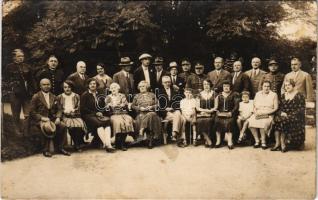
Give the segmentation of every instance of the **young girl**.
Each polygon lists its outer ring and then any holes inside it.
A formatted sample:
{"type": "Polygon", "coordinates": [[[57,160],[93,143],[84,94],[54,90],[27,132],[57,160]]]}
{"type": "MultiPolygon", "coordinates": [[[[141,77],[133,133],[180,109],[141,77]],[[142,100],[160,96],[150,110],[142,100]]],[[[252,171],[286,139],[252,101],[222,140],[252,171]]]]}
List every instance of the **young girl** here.
{"type": "Polygon", "coordinates": [[[240,135],[237,144],[241,143],[244,139],[246,135],[245,132],[248,127],[248,120],[253,113],[253,100],[250,100],[250,93],[247,91],[243,91],[241,95],[242,96],[242,100],[239,104],[239,115],[237,120],[237,124],[240,131],[240,135]]]}
{"type": "Polygon", "coordinates": [[[184,91],[185,98],[180,101],[180,107],[181,113],[180,117],[181,117],[182,130],[181,141],[183,142],[179,142],[178,145],[180,147],[184,147],[185,143],[186,145],[185,134],[185,128],[186,122],[190,122],[193,132],[193,144],[196,145],[196,112],[197,102],[193,97],[191,88],[185,88],[184,91]]]}
{"type": "Polygon", "coordinates": [[[222,85],[223,89],[223,90],[217,97],[215,101],[215,108],[217,111],[217,115],[215,120],[216,132],[216,143],[215,148],[219,148],[221,145],[221,133],[225,133],[225,135],[227,138],[227,143],[228,147],[230,150],[234,148],[233,145],[232,135],[235,121],[234,122],[235,117],[237,114],[239,102],[239,94],[231,90],[231,83],[228,81],[224,81],[222,85]]]}

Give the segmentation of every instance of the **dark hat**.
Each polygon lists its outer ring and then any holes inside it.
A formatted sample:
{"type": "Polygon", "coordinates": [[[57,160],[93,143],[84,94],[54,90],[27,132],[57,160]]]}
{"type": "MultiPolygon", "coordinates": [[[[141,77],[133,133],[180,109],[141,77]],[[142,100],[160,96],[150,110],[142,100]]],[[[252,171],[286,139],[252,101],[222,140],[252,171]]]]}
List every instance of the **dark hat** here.
{"type": "Polygon", "coordinates": [[[195,69],[203,69],[204,67],[202,64],[198,63],[195,65],[195,69]]]}
{"type": "Polygon", "coordinates": [[[178,66],[176,62],[174,61],[172,62],[170,62],[169,65],[168,69],[171,70],[173,68],[177,68],[178,66]]]}
{"type": "Polygon", "coordinates": [[[46,136],[48,138],[53,138],[55,136],[56,132],[56,126],[52,121],[49,121],[45,122],[41,122],[40,125],[41,130],[45,137],[46,136]]]}
{"type": "Polygon", "coordinates": [[[141,60],[147,58],[152,58],[152,56],[150,54],[144,53],[139,56],[139,60],[141,60]]]}
{"type": "Polygon", "coordinates": [[[183,60],[181,63],[181,65],[190,65],[191,63],[187,60],[183,60]]]}
{"type": "Polygon", "coordinates": [[[270,60],[268,64],[268,65],[277,64],[279,64],[275,61],[277,60],[270,60]]]}
{"type": "Polygon", "coordinates": [[[129,57],[123,57],[120,59],[120,63],[117,65],[122,66],[126,66],[134,64],[133,63],[130,59],[129,57]]]}
{"type": "Polygon", "coordinates": [[[154,61],[153,65],[162,65],[163,63],[163,58],[161,57],[156,57],[154,61]]]}

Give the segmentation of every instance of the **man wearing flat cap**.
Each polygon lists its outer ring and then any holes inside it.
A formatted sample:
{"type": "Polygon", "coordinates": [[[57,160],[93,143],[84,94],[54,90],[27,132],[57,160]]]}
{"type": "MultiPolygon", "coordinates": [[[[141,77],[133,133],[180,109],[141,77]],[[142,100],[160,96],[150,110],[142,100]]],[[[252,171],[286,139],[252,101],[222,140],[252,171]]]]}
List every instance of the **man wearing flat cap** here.
{"type": "Polygon", "coordinates": [[[173,88],[180,93],[183,93],[183,89],[185,85],[185,80],[178,75],[178,66],[176,62],[174,61],[169,63],[169,69],[168,67],[170,74],[170,76],[172,83],[173,88]]]}
{"type": "Polygon", "coordinates": [[[119,84],[120,86],[120,92],[126,95],[128,100],[128,102],[132,102],[132,96],[135,92],[134,81],[133,75],[131,72],[131,70],[133,63],[129,57],[122,57],[120,60],[119,67],[121,67],[121,71],[118,72],[113,75],[113,82],[115,82],[119,84]]]}
{"type": "Polygon", "coordinates": [[[140,81],[144,80],[149,83],[151,90],[154,91],[156,83],[155,73],[153,69],[152,69],[150,65],[152,56],[146,53],[144,53],[139,56],[140,63],[141,61],[141,66],[137,68],[134,72],[135,88],[136,90],[140,81]]]}
{"type": "Polygon", "coordinates": [[[162,77],[169,74],[168,73],[167,71],[163,69],[163,58],[161,57],[156,57],[153,63],[154,67],[155,67],[156,81],[156,86],[154,87],[158,88],[162,87],[162,77]]]}
{"type": "Polygon", "coordinates": [[[59,111],[58,106],[57,98],[54,94],[50,92],[51,88],[51,83],[49,79],[45,78],[40,80],[40,91],[33,95],[31,102],[30,123],[32,133],[33,132],[41,132],[43,136],[44,145],[43,154],[46,157],[51,157],[54,150],[54,146],[56,147],[58,152],[69,157],[70,153],[64,150],[64,144],[66,140],[66,126],[61,120],[62,113],[59,111]]]}
{"type": "Polygon", "coordinates": [[[279,67],[278,63],[275,59],[271,59],[268,64],[268,66],[269,72],[264,75],[261,80],[259,84],[259,91],[262,90],[262,85],[265,80],[270,81],[271,83],[271,90],[279,95],[283,82],[284,78],[284,74],[280,72],[279,71],[279,67]]]}
{"type": "Polygon", "coordinates": [[[186,85],[187,88],[191,88],[193,91],[193,95],[195,96],[199,94],[203,89],[203,80],[207,78],[207,75],[203,74],[204,72],[204,65],[200,62],[196,62],[195,65],[195,74],[189,76],[187,80],[186,85]]]}

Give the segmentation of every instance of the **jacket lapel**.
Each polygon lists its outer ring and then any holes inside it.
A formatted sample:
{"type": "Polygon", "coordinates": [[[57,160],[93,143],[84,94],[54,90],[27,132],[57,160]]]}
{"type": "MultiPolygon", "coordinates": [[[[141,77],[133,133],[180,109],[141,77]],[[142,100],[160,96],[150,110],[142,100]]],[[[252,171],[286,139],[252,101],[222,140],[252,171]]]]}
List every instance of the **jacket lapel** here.
{"type": "Polygon", "coordinates": [[[44,96],[40,90],[39,95],[40,100],[43,104],[44,105],[48,108],[49,108],[49,106],[46,102],[44,96]]]}
{"type": "Polygon", "coordinates": [[[49,93],[49,95],[50,107],[48,108],[52,108],[52,107],[54,103],[54,98],[52,93],[49,93]]]}

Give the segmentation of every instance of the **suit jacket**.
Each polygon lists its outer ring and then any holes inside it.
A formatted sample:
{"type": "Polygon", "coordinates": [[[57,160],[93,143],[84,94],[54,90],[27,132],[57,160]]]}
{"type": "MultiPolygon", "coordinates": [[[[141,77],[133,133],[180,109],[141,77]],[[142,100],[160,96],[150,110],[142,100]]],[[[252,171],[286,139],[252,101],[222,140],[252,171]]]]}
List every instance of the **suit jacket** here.
{"type": "Polygon", "coordinates": [[[232,83],[233,85],[232,90],[235,92],[241,93],[243,91],[248,91],[250,92],[251,87],[251,83],[249,77],[241,71],[237,78],[236,79],[234,83],[233,84],[233,79],[235,74],[234,71],[231,75],[232,79],[231,77],[232,83]]]}
{"type": "Polygon", "coordinates": [[[159,102],[159,115],[164,118],[166,117],[167,111],[165,111],[165,108],[172,108],[175,110],[180,110],[180,101],[182,100],[183,96],[181,93],[175,90],[172,87],[170,88],[171,92],[171,96],[170,100],[169,97],[164,88],[160,88],[158,93],[157,94],[157,98],[159,102]]]}
{"type": "MultiPolygon", "coordinates": [[[[83,118],[84,119],[87,117],[91,116],[95,116],[97,112],[101,112],[105,115],[106,111],[105,109],[101,109],[105,107],[105,99],[103,98],[98,98],[99,102],[98,101],[98,106],[96,106],[96,102],[94,96],[87,90],[81,95],[80,102],[80,107],[81,115],[83,118]]],[[[97,93],[97,97],[99,94],[100,93],[97,93]]]]}
{"type": "Polygon", "coordinates": [[[23,63],[18,64],[16,63],[11,63],[7,65],[6,69],[6,73],[3,79],[7,79],[8,85],[8,89],[19,98],[27,99],[31,99],[32,96],[35,92],[36,85],[36,81],[35,81],[31,70],[30,65],[23,63]]]}
{"type": "Polygon", "coordinates": [[[57,98],[55,95],[50,92],[49,93],[49,103],[50,105],[48,106],[42,93],[42,91],[40,91],[33,95],[31,102],[30,115],[30,124],[33,125],[39,125],[42,117],[46,117],[50,118],[51,121],[54,121],[57,117],[61,117],[62,113],[60,111],[59,113],[57,98]]]}
{"type": "MultiPolygon", "coordinates": [[[[178,75],[177,74],[176,81],[175,85],[179,87],[180,88],[179,93],[182,92],[186,84],[185,80],[181,77],[178,75]]],[[[172,85],[173,83],[172,76],[170,76],[171,80],[172,85]]]]}
{"type": "MultiPolygon", "coordinates": [[[[142,66],[138,67],[134,72],[134,75],[133,75],[135,83],[135,88],[137,92],[138,90],[138,85],[140,81],[145,80],[145,77],[143,71],[142,66]]],[[[151,91],[155,91],[154,90],[156,86],[156,76],[154,71],[156,71],[152,68],[150,67],[148,68],[149,72],[150,80],[150,85],[151,91]]]]}
{"type": "Polygon", "coordinates": [[[252,86],[252,90],[251,93],[252,93],[251,97],[254,97],[255,95],[259,90],[258,91],[260,81],[261,81],[263,77],[266,73],[266,72],[260,69],[259,68],[259,72],[256,76],[252,77],[252,75],[253,69],[249,70],[244,73],[250,78],[252,86]]]}
{"type": "MultiPolygon", "coordinates": [[[[284,80],[285,83],[286,80],[293,79],[295,82],[295,89],[296,89],[305,96],[307,101],[313,101],[313,85],[311,76],[308,73],[301,70],[300,69],[298,73],[295,78],[293,72],[291,72],[285,75],[284,80]]],[[[284,87],[284,83],[282,87],[281,90],[282,94],[285,92],[284,87]]]]}
{"type": "MultiPolygon", "coordinates": [[[[72,113],[75,114],[71,117],[80,117],[80,96],[77,94],[75,94],[72,98],[72,104],[74,108],[74,112],[72,113]]],[[[63,95],[61,94],[59,95],[58,95],[56,99],[57,99],[59,114],[63,115],[64,117],[65,113],[64,115],[65,105],[65,99],[63,95]]]]}
{"type": "Polygon", "coordinates": [[[162,70],[159,80],[158,82],[157,79],[157,72],[158,71],[154,70],[155,80],[155,88],[161,88],[162,86],[162,77],[166,75],[169,76],[170,74],[168,71],[164,70],[162,70]]]}
{"type": "Polygon", "coordinates": [[[85,73],[84,78],[84,80],[81,78],[78,72],[76,72],[72,74],[67,77],[67,79],[72,81],[74,83],[74,87],[73,92],[75,92],[75,93],[80,95],[87,90],[86,83],[86,79],[87,81],[88,77],[85,73]]]}
{"type": "Polygon", "coordinates": [[[54,95],[58,95],[62,93],[62,84],[65,79],[64,73],[61,69],[51,70],[47,68],[38,72],[36,76],[37,78],[37,80],[38,86],[41,79],[46,78],[50,80],[51,82],[51,91],[54,95]]]}
{"type": "Polygon", "coordinates": [[[214,91],[216,91],[218,93],[222,92],[223,88],[222,87],[222,82],[226,80],[231,81],[231,74],[227,71],[223,69],[221,69],[219,77],[217,76],[217,72],[218,71],[214,70],[208,73],[208,79],[212,82],[214,91]]]}
{"type": "Polygon", "coordinates": [[[130,94],[134,94],[135,92],[135,88],[133,74],[131,73],[129,73],[129,81],[127,78],[124,71],[122,70],[113,75],[113,81],[119,84],[120,86],[120,93],[122,93],[126,95],[130,94]]]}

